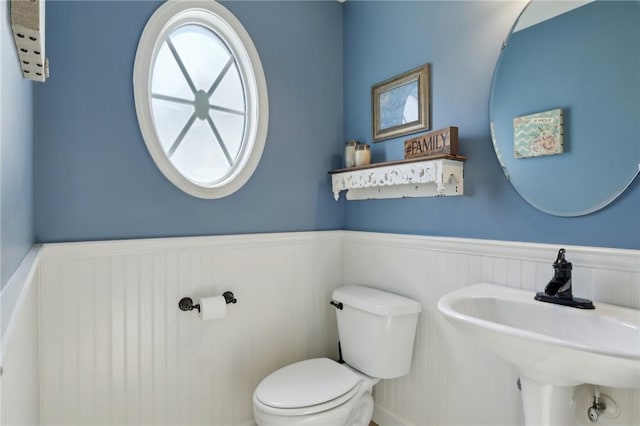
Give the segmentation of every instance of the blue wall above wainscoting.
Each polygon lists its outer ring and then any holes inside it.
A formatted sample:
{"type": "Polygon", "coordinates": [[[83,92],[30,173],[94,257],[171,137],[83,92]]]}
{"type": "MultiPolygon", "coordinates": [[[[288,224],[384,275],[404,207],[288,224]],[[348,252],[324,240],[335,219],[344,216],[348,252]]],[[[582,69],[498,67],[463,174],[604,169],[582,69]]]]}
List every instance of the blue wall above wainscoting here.
{"type": "MultiPolygon", "coordinates": [[[[618,199],[600,212],[577,218],[559,218],[539,212],[521,199],[502,173],[490,141],[488,107],[492,76],[502,42],[525,2],[433,1],[416,2],[349,1],[344,4],[332,1],[232,1],[223,3],[243,22],[260,53],[267,78],[270,106],[269,132],[263,158],[251,180],[235,194],[219,200],[199,200],[181,192],[162,176],[147,152],[139,130],[133,105],[132,72],[137,41],[149,16],[160,4],[156,1],[57,1],[47,2],[47,52],[51,62],[51,79],[35,88],[36,238],[40,242],[333,229],[342,229],[640,249],[640,178],[618,199]],[[371,140],[371,85],[425,63],[432,64],[432,128],[459,126],[462,155],[469,157],[465,165],[465,195],[459,197],[333,202],[327,171],[340,165],[342,142],[347,139],[371,140]]],[[[372,145],[374,162],[402,158],[403,137],[372,145]]]]}
{"type": "Polygon", "coordinates": [[[133,64],[138,41],[147,20],[161,3],[156,1],[47,1],[47,54],[51,62],[51,79],[36,88],[35,98],[37,239],[42,242],[310,230],[341,229],[343,205],[333,200],[327,171],[338,166],[336,157],[342,144],[342,9],[339,2],[224,2],[240,20],[251,35],[261,57],[267,80],[270,108],[269,132],[261,162],[247,184],[231,196],[217,200],[201,200],[183,193],[164,178],[148,154],[138,126],[134,106],[132,84],[133,64]]]}
{"type": "Polygon", "coordinates": [[[5,286],[34,242],[34,190],[33,167],[33,86],[39,84],[23,78],[10,24],[9,4],[8,0],[0,0],[0,291],[5,286]]]}
{"type": "MultiPolygon", "coordinates": [[[[460,197],[357,201],[345,203],[345,229],[384,232],[582,245],[640,249],[640,179],[636,178],[624,194],[606,208],[590,215],[571,218],[554,217],[534,209],[521,198],[504,176],[492,147],[489,129],[489,96],[493,72],[503,41],[525,3],[518,2],[439,1],[419,2],[366,2],[350,1],[344,4],[344,83],[345,139],[371,140],[370,88],[374,84],[425,63],[431,63],[431,86],[432,130],[454,125],[459,127],[461,154],[468,157],[465,166],[465,195],[460,197]]],[[[403,142],[408,136],[372,144],[372,155],[375,162],[403,158],[403,142]]],[[[606,173],[606,166],[594,173],[606,173]]]]}

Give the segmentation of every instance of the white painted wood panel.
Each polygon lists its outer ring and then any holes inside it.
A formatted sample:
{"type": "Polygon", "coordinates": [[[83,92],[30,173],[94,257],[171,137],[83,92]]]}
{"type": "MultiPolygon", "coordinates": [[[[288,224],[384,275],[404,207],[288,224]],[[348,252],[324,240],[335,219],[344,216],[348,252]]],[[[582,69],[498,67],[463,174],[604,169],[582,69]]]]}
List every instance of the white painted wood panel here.
{"type": "MultiPolygon", "coordinates": [[[[443,295],[455,289],[484,281],[533,291],[541,291],[552,276],[552,263],[560,246],[479,240],[409,236],[345,231],[344,244],[345,259],[344,284],[364,283],[414,298],[422,304],[423,310],[419,321],[412,370],[408,376],[393,380],[383,380],[375,388],[376,418],[381,426],[412,425],[523,425],[523,416],[519,392],[516,387],[517,374],[510,365],[472,342],[447,323],[437,309],[437,301],[443,295]]],[[[568,260],[574,265],[574,295],[640,309],[640,251],[565,246],[568,260]]],[[[604,388],[603,392],[614,397],[623,411],[616,420],[600,418],[598,425],[624,426],[640,424],[640,391],[604,388]]],[[[580,387],[576,401],[576,425],[590,425],[586,415],[591,386],[580,387]]]]}
{"type": "Polygon", "coordinates": [[[273,370],[292,362],[306,358],[336,354],[337,335],[333,310],[328,303],[332,292],[342,281],[342,241],[340,232],[226,237],[77,244],[47,245],[42,265],[42,425],[161,425],[236,425],[252,423],[252,393],[259,381],[273,370]],[[177,302],[183,296],[199,297],[221,294],[225,290],[233,291],[239,303],[229,306],[226,320],[200,321],[195,313],[178,311],[177,302]]]}
{"type": "Polygon", "coordinates": [[[40,255],[40,247],[35,245],[26,256],[0,295],[1,324],[0,331],[0,364],[2,368],[2,374],[0,378],[0,425],[40,425],[39,405],[40,353],[39,331],[40,321],[38,260],[40,255]]]}
{"type": "MultiPolygon", "coordinates": [[[[377,419],[381,425],[522,425],[522,412],[515,371],[504,361],[475,345],[450,326],[436,309],[437,299],[453,289],[483,281],[535,291],[542,289],[550,277],[558,246],[507,242],[334,231],[320,232],[79,243],[45,246],[41,269],[42,337],[41,410],[42,424],[115,424],[229,425],[252,424],[251,399],[254,388],[265,375],[282,365],[313,356],[335,356],[336,326],[334,312],[327,302],[333,289],[344,284],[365,284],[413,297],[423,305],[411,374],[399,379],[382,381],[375,389],[377,419]],[[240,302],[230,307],[227,320],[202,322],[192,313],[178,312],[177,303],[180,297],[219,294],[227,289],[234,291],[240,302]]],[[[574,268],[575,295],[640,308],[640,251],[565,247],[574,268]]],[[[640,425],[640,393],[626,390],[604,388],[603,392],[615,397],[623,411],[617,420],[600,419],[599,426],[640,425]]],[[[576,425],[585,426],[589,387],[581,388],[576,405],[576,425]]]]}
{"type": "Polygon", "coordinates": [[[2,394],[2,415],[0,425],[40,425],[39,404],[39,365],[40,361],[39,340],[39,298],[37,285],[31,285],[27,290],[23,304],[16,318],[15,331],[3,357],[2,394]]]}

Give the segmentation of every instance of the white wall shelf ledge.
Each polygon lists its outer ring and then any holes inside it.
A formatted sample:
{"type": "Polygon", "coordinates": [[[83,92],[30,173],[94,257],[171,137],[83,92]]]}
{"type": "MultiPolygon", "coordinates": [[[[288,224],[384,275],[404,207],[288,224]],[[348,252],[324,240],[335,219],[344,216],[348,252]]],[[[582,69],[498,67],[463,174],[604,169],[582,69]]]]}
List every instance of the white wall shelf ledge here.
{"type": "Polygon", "coordinates": [[[416,197],[451,196],[463,194],[463,163],[466,158],[461,156],[444,155],[427,159],[421,158],[379,163],[358,167],[334,170],[329,172],[332,178],[332,191],[337,202],[341,191],[346,190],[346,200],[380,199],[416,197]]]}

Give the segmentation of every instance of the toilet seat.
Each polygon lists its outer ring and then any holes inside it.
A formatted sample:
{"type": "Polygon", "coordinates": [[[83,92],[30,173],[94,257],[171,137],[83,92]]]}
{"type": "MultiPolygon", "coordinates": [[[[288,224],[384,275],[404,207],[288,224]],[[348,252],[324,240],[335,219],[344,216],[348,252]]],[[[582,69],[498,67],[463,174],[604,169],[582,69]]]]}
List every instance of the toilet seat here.
{"type": "Polygon", "coordinates": [[[283,416],[294,416],[318,413],[339,406],[353,397],[358,391],[361,378],[347,367],[327,358],[317,358],[299,362],[284,367],[270,374],[259,384],[254,393],[254,401],[259,404],[262,411],[283,416]]]}

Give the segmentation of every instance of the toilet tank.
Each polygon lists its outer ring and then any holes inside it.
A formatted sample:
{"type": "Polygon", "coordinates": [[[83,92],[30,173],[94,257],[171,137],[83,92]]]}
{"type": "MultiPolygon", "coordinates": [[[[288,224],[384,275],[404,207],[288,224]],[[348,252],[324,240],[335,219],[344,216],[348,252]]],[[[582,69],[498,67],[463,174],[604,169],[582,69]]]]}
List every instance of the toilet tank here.
{"type": "Polygon", "coordinates": [[[410,369],[418,315],[422,311],[419,303],[409,298],[363,286],[351,285],[336,289],[331,296],[335,302],[342,303],[342,309],[336,308],[338,328],[343,359],[350,366],[374,378],[393,378],[402,376],[408,373],[410,369]]]}

